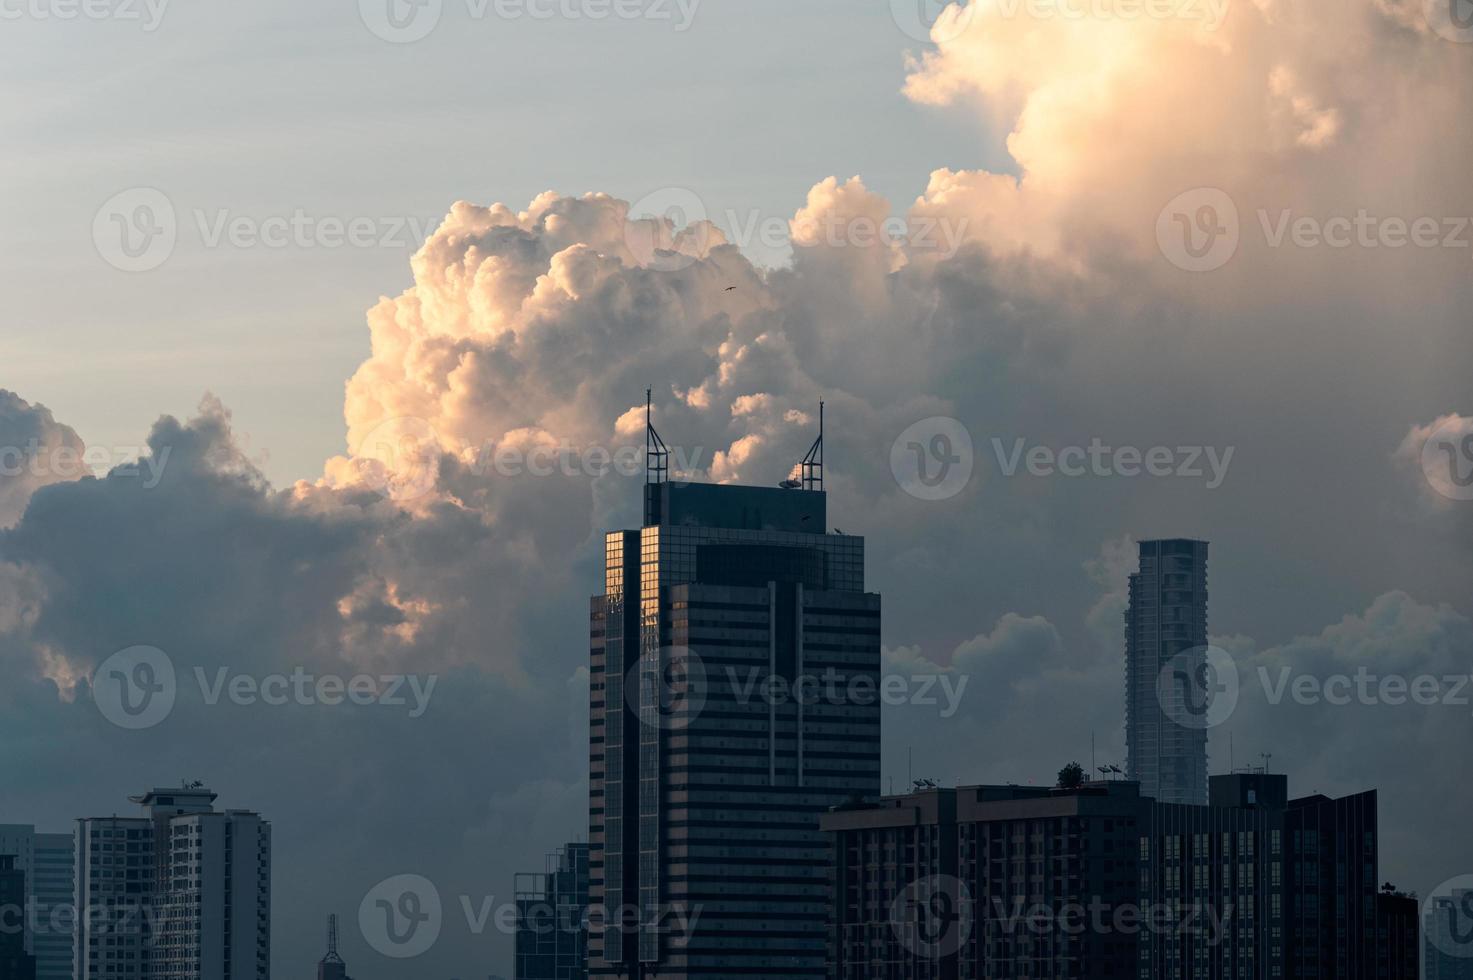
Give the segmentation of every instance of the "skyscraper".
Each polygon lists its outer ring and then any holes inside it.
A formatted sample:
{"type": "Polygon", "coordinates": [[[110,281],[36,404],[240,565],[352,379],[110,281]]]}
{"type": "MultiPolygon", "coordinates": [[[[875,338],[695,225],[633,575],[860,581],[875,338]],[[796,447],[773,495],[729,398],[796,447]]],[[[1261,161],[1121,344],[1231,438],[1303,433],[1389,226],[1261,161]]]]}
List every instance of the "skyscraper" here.
{"type": "Polygon", "coordinates": [[[587,923],[589,876],[589,845],[582,843],[570,843],[547,858],[546,872],[517,874],[515,881],[516,918],[514,980],[587,980],[587,923]]]}
{"type": "Polygon", "coordinates": [[[15,854],[0,854],[0,980],[34,980],[36,973],[35,957],[26,951],[24,929],[16,928],[17,910],[23,910],[27,891],[26,876],[17,865],[15,854]]]}
{"type": "Polygon", "coordinates": [[[651,427],[643,528],[607,534],[604,586],[591,602],[590,975],[604,977],[723,980],[741,977],[824,977],[827,842],[817,826],[821,812],[848,799],[877,799],[880,779],[879,729],[880,597],[864,591],[864,539],[827,531],[821,435],[802,467],[803,478],[771,488],[669,483],[665,447],[651,427]]]}
{"type": "Polygon", "coordinates": [[[1174,539],[1140,542],[1139,571],[1129,578],[1129,606],[1125,615],[1126,661],[1126,717],[1129,778],[1140,783],[1142,795],[1167,803],[1206,805],[1208,789],[1207,725],[1202,722],[1203,694],[1199,672],[1206,670],[1207,620],[1207,542],[1174,539]]]}
{"type": "Polygon", "coordinates": [[[31,824],[0,824],[0,854],[15,855],[15,866],[24,876],[26,882],[24,940],[26,950],[35,956],[37,980],[71,980],[73,955],[72,916],[73,872],[73,841],[71,833],[38,833],[31,824]]]}
{"type": "Polygon", "coordinates": [[[143,807],[143,816],[79,818],[76,845],[76,889],[84,914],[78,918],[75,980],[266,980],[270,969],[270,825],[256,813],[242,810],[215,811],[216,794],[196,783],[180,788],[159,788],[129,799],[143,807]]]}

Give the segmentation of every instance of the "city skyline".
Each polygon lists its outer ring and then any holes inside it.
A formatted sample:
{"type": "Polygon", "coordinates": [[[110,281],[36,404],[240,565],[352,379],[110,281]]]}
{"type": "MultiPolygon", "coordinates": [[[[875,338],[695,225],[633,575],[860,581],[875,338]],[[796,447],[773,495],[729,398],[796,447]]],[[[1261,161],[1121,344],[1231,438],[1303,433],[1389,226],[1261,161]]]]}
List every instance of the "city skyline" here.
{"type": "MultiPolygon", "coordinates": [[[[1460,950],[1473,847],[1458,820],[1473,807],[1460,753],[1473,727],[1473,276],[1473,126],[1473,13],[1467,0],[807,0],[362,0],[198,6],[167,0],[0,0],[5,196],[0,242],[9,299],[0,337],[0,821],[66,835],[80,816],[133,815],[130,794],[200,781],[272,824],[271,969],[284,977],[320,964],[327,915],[339,916],[340,955],[356,980],[480,980],[515,963],[516,876],[590,831],[590,596],[604,592],[609,529],[645,532],[645,421],[664,437],[670,483],[697,494],[806,495],[803,461],[823,428],[824,537],[862,544],[863,592],[884,596],[874,651],[880,743],[845,745],[869,787],[1050,786],[1072,761],[1092,779],[1178,765],[1183,800],[1244,767],[1288,777],[1297,798],[1376,796],[1380,884],[1442,902],[1426,941],[1460,950]],[[1127,620],[1144,542],[1210,541],[1210,609],[1178,664],[1160,663],[1137,607],[1142,668],[1128,678],[1127,620]]],[[[638,878],[669,890],[676,873],[658,863],[638,878]]],[[[790,769],[777,738],[768,781],[790,769]]]]}

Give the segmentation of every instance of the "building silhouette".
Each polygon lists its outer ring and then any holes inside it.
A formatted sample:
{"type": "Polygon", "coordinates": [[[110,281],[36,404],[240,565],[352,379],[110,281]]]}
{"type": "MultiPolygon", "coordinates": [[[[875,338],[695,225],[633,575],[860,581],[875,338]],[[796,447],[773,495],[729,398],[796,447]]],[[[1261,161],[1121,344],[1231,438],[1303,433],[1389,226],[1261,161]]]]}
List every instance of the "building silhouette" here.
{"type": "Polygon", "coordinates": [[[36,958],[26,951],[24,930],[14,927],[16,916],[14,910],[24,910],[27,891],[26,876],[18,866],[16,855],[0,853],[0,911],[5,912],[0,933],[0,980],[36,980],[36,958]]]}
{"type": "Polygon", "coordinates": [[[270,970],[270,824],[254,812],[242,810],[215,811],[216,794],[196,783],[178,788],[157,788],[130,799],[142,807],[142,816],[80,818],[76,838],[76,879],[79,904],[89,914],[78,917],[75,980],[266,980],[270,970]]]}
{"type": "Polygon", "coordinates": [[[878,799],[880,775],[880,597],[864,590],[864,540],[829,532],[822,472],[822,434],[801,466],[802,477],[773,488],[669,483],[668,449],[649,426],[643,528],[607,534],[604,585],[591,603],[590,974],[597,977],[722,978],[739,976],[824,977],[827,843],[817,824],[823,811],[850,798],[878,799]]]}
{"type": "Polygon", "coordinates": [[[1473,889],[1453,889],[1448,895],[1434,894],[1426,903],[1424,924],[1426,980],[1473,980],[1473,889]]]}
{"type": "Polygon", "coordinates": [[[1289,801],[1287,777],[1263,772],[1213,777],[1209,805],[1170,804],[1143,797],[1133,781],[1097,782],[1070,789],[1005,786],[942,789],[837,808],[822,819],[832,839],[830,945],[834,980],[980,980],[997,977],[1180,980],[1417,980],[1414,914],[1409,934],[1405,901],[1378,894],[1376,795],[1374,791],[1336,800],[1315,796],[1289,801]]]}
{"type": "Polygon", "coordinates": [[[516,875],[515,888],[516,907],[514,980],[584,980],[587,976],[587,920],[589,896],[589,844],[570,843],[547,858],[546,871],[516,875]]]}
{"type": "Polygon", "coordinates": [[[73,963],[73,942],[71,920],[73,897],[73,839],[71,833],[39,833],[31,824],[0,824],[0,854],[15,854],[15,867],[25,876],[27,913],[24,924],[24,942],[26,951],[34,955],[37,980],[71,980],[73,963]]]}
{"type": "Polygon", "coordinates": [[[1205,709],[1198,673],[1205,668],[1208,605],[1207,578],[1208,543],[1174,538],[1139,543],[1139,571],[1129,577],[1129,604],[1125,617],[1126,661],[1126,723],[1129,778],[1140,783],[1142,795],[1167,803],[1202,805],[1207,803],[1208,779],[1207,725],[1192,722],[1205,709]]]}
{"type": "Polygon", "coordinates": [[[317,971],[317,980],[351,980],[347,973],[346,963],[338,953],[338,926],[336,913],[328,916],[327,935],[327,949],[323,958],[319,961],[317,971]]]}

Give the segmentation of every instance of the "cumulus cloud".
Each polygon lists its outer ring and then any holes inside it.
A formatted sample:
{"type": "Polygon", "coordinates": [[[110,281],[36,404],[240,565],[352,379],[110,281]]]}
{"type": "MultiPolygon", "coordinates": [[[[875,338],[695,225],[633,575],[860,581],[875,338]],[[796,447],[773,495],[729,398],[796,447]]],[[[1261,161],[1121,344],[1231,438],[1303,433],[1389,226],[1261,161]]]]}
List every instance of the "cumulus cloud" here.
{"type": "MultiPolygon", "coordinates": [[[[827,177],[793,195],[791,266],[761,271],[697,215],[719,211],[676,193],[632,205],[604,194],[539,196],[523,208],[458,202],[411,260],[412,284],[368,311],[371,352],[346,385],[344,446],[318,479],[272,488],[243,454],[224,405],[208,399],[192,420],[160,419],[147,445],[170,463],[153,488],[119,473],[55,485],[1,482],[0,663],[17,682],[0,692],[12,785],[45,770],[77,774],[76,787],[38,786],[40,808],[66,819],[157,781],[197,774],[277,821],[280,854],[299,876],[278,898],[278,961],[304,963],[318,954],[314,922],[391,873],[427,874],[449,895],[504,895],[513,873],[580,831],[585,800],[586,600],[599,578],[602,530],[637,523],[642,474],[617,468],[618,451],[643,447],[643,390],[652,383],[657,427],[697,478],[771,484],[788,476],[811,442],[818,400],[827,402],[830,523],[866,537],[869,586],[885,595],[887,669],[971,680],[956,715],[914,705],[886,708],[885,771],[951,780],[1044,780],[1096,742],[1102,762],[1123,760],[1121,615],[1137,539],[1176,534],[1212,539],[1213,633],[1246,664],[1328,671],[1362,663],[1446,673],[1467,657],[1470,552],[1454,499],[1429,512],[1427,481],[1408,487],[1429,436],[1458,410],[1473,363],[1466,250],[1272,248],[1257,211],[1417,215],[1473,214],[1468,136],[1451,125],[1473,68],[1405,3],[1233,3],[1219,22],[1048,19],[996,0],[957,20],[910,66],[908,96],[1005,133],[1012,171],[937,169],[920,198],[899,210],[856,178],[827,177]],[[182,672],[433,674],[435,698],[424,715],[207,704],[194,688],[160,728],[119,738],[89,702],[88,676],[111,652],[140,643],[166,650],[182,672]],[[1020,440],[1029,448],[1235,449],[1233,469],[1216,490],[1189,476],[1010,474],[1002,457],[1020,440]],[[1197,187],[1220,187],[1238,204],[1242,244],[1234,260],[1209,276],[1186,274],[1162,256],[1156,225],[1166,202],[1197,187]],[[928,417],[949,417],[972,434],[971,480],[942,502],[911,497],[892,468],[893,440],[928,417]],[[437,834],[425,834],[424,800],[434,800],[437,834]]],[[[1389,810],[1388,871],[1423,889],[1473,862],[1466,844],[1426,848],[1472,800],[1444,774],[1470,718],[1413,712],[1365,717],[1397,738],[1436,737],[1414,761],[1375,748],[1359,715],[1271,710],[1248,699],[1231,725],[1274,748],[1300,789],[1417,791],[1438,781],[1439,807],[1389,810]]],[[[416,967],[449,976],[508,956],[506,938],[456,933],[416,967]]],[[[0,440],[81,446],[43,408],[0,397],[0,440]]],[[[362,947],[352,950],[355,976],[391,975],[362,947]]]]}
{"type": "Polygon", "coordinates": [[[91,474],[85,459],[85,445],[74,430],[56,422],[50,411],[43,406],[33,406],[12,392],[0,388],[0,529],[12,525],[19,519],[36,488],[52,483],[78,479],[91,474]]]}

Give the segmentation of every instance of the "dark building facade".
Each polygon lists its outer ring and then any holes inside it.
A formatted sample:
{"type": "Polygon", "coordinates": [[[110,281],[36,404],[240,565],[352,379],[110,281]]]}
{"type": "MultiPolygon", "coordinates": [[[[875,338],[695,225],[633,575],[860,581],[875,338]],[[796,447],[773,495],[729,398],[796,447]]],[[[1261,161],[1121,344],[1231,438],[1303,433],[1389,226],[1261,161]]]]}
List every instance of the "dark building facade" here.
{"type": "Polygon", "coordinates": [[[1127,764],[1129,778],[1140,783],[1142,795],[1166,803],[1200,805],[1207,804],[1208,782],[1207,724],[1192,723],[1204,709],[1194,678],[1205,662],[1208,605],[1207,578],[1208,543],[1199,541],[1176,539],[1140,542],[1139,570],[1129,578],[1129,605],[1125,615],[1127,764]],[[1168,675],[1162,675],[1180,655],[1197,650],[1168,675]]]}
{"type": "Polygon", "coordinates": [[[26,881],[24,872],[17,867],[17,855],[0,854],[0,980],[36,980],[36,959],[26,952],[23,925],[25,918],[26,898],[26,881]]]}
{"type": "Polygon", "coordinates": [[[989,980],[999,977],[1121,979],[1137,977],[1138,955],[1134,937],[1114,927],[1117,917],[1135,905],[1141,800],[1135,783],[1098,783],[1070,791],[1010,786],[963,787],[883,800],[879,805],[839,809],[824,817],[823,827],[833,838],[832,976],[838,980],[989,980]]]}
{"type": "Polygon", "coordinates": [[[833,841],[831,945],[834,980],[989,980],[1004,977],[1164,980],[1363,980],[1417,980],[1416,923],[1401,900],[1377,892],[1375,792],[1334,800],[1316,796],[1290,802],[1286,776],[1245,773],[1211,778],[1209,806],[1191,806],[1144,799],[1133,782],[1093,783],[1071,790],[1008,786],[939,790],[834,810],[822,822],[833,841]]]}
{"type": "Polygon", "coordinates": [[[1434,893],[1427,901],[1424,909],[1426,980],[1473,980],[1473,889],[1455,889],[1445,894],[1434,893]]]}
{"type": "Polygon", "coordinates": [[[589,845],[580,843],[571,843],[548,857],[545,872],[517,874],[515,888],[516,904],[514,980],[584,980],[587,976],[587,918],[589,898],[589,845]]]}
{"type": "Polygon", "coordinates": [[[880,780],[880,598],[865,591],[863,538],[826,532],[826,494],[805,481],[789,489],[670,483],[657,480],[646,486],[644,527],[607,534],[604,586],[591,603],[590,888],[589,968],[591,976],[682,978],[821,977],[825,974],[827,842],[817,826],[822,812],[851,798],[877,800],[880,780]]]}

